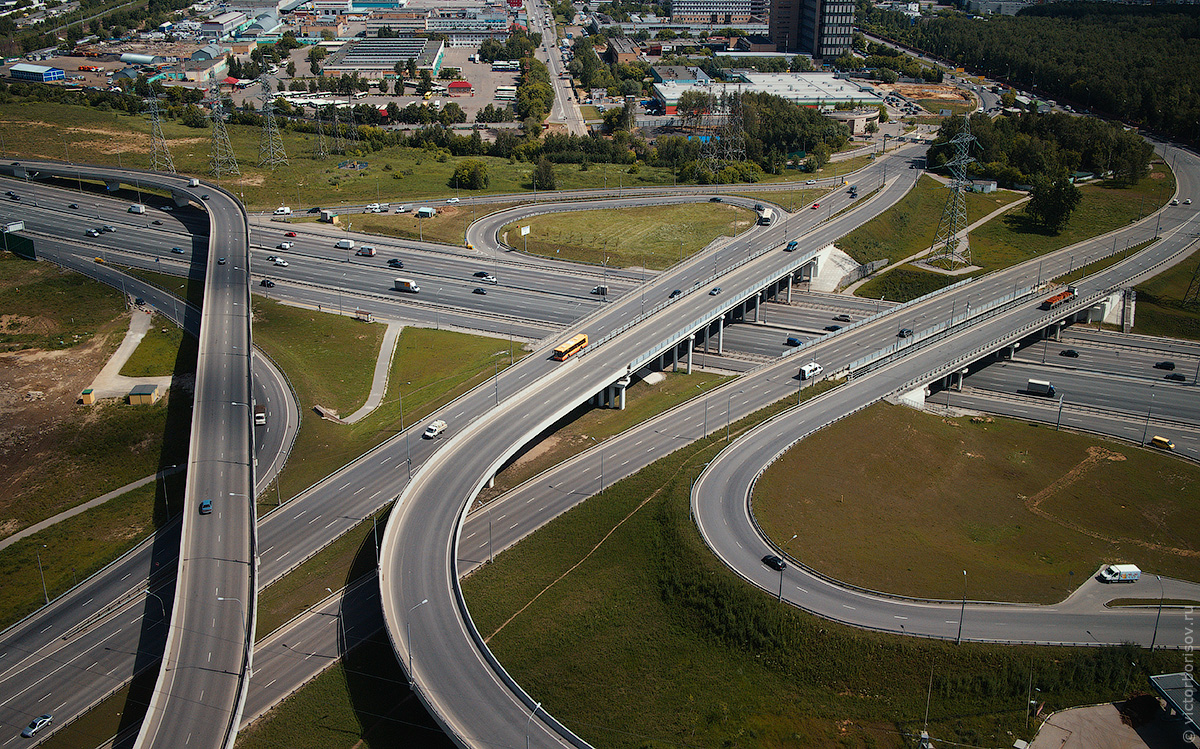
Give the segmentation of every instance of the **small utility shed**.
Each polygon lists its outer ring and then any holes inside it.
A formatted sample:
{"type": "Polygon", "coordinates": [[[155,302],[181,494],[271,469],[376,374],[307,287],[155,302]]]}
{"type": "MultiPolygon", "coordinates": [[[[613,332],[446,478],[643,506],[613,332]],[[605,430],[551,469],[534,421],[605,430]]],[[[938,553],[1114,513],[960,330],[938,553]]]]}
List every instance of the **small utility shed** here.
{"type": "Polygon", "coordinates": [[[155,403],[161,396],[161,392],[157,384],[141,384],[134,387],[129,394],[129,403],[135,405],[149,405],[155,403]]]}

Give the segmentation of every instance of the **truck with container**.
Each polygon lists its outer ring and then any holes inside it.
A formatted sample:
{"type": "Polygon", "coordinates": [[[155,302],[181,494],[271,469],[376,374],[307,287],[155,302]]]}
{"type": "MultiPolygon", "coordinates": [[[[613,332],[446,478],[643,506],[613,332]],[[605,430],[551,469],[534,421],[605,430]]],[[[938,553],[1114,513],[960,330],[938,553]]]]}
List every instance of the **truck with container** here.
{"type": "Polygon", "coordinates": [[[265,406],[257,404],[254,407],[254,425],[266,425],[267,421],[267,415],[265,406]]]}
{"type": "Polygon", "coordinates": [[[1056,392],[1054,387],[1051,382],[1045,380],[1029,379],[1027,383],[1026,391],[1031,394],[1049,397],[1053,396],[1056,392]]]}
{"type": "Polygon", "coordinates": [[[1115,582],[1135,582],[1139,580],[1141,575],[1141,571],[1136,565],[1130,564],[1108,564],[1103,567],[1099,573],[1099,577],[1102,582],[1110,583],[1115,582]]]}
{"type": "Polygon", "coordinates": [[[394,289],[398,291],[413,293],[419,293],[420,289],[419,285],[414,281],[410,279],[398,278],[394,278],[394,289]]]}
{"type": "Polygon", "coordinates": [[[443,420],[438,419],[432,422],[427,428],[423,434],[423,438],[428,439],[433,439],[441,435],[447,429],[447,423],[443,420]]]}
{"type": "Polygon", "coordinates": [[[342,239],[335,242],[335,247],[339,249],[352,249],[354,246],[354,241],[350,239],[342,239]]]}

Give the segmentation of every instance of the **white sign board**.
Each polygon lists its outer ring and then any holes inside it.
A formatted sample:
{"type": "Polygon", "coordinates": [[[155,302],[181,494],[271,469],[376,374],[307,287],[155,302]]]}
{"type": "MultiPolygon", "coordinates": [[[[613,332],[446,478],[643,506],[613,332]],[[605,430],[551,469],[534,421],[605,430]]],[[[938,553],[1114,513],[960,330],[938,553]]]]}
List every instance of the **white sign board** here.
{"type": "Polygon", "coordinates": [[[531,226],[528,225],[521,227],[521,236],[525,236],[529,234],[530,232],[530,227],[531,226]]]}

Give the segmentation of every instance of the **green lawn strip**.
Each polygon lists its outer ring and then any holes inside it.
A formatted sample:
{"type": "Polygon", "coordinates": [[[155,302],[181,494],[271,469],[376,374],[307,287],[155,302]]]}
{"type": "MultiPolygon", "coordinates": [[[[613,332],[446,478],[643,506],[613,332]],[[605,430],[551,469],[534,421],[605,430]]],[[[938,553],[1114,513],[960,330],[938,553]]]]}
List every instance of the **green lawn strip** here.
{"type": "MultiPolygon", "coordinates": [[[[128,492],[104,504],[64,520],[0,550],[0,575],[6,582],[0,589],[0,628],[15,622],[44,604],[42,577],[43,572],[47,595],[52,599],[101,568],[148,536],[163,517],[162,482],[157,481],[128,492]]],[[[178,513],[184,487],[183,473],[170,475],[165,482],[173,513],[178,513]]]]}
{"type": "Polygon", "coordinates": [[[1130,561],[1148,571],[1187,580],[1200,580],[1200,561],[1195,554],[1200,533],[1200,467],[1160,453],[1024,422],[1005,419],[944,418],[899,406],[878,404],[813,435],[772,465],[756,485],[753,510],[766,534],[779,542],[800,534],[788,549],[800,560],[822,573],[863,587],[906,595],[951,599],[963,596],[962,570],[968,570],[967,593],[971,599],[1050,603],[1060,601],[1105,563],[1130,561]],[[896,481],[921,465],[920,481],[896,481]],[[806,471],[805,466],[836,464],[838,470],[806,471]],[[854,462],[844,462],[845,445],[854,445],[854,462]],[[1040,513],[1029,508],[1027,499],[1038,497],[1040,513]]]}
{"type": "Polygon", "coordinates": [[[826,188],[818,188],[812,187],[789,190],[754,192],[737,192],[725,193],[724,186],[720,194],[728,194],[755,200],[765,200],[781,206],[790,212],[794,212],[798,209],[803,209],[815,201],[822,199],[830,190],[826,188]]]}
{"type": "Polygon", "coordinates": [[[961,100],[927,99],[918,99],[917,102],[920,106],[930,112],[940,116],[943,109],[950,110],[952,115],[962,115],[975,109],[975,101],[966,102],[961,100]]]}
{"type": "Polygon", "coordinates": [[[260,640],[329,595],[376,568],[375,547],[375,532],[382,533],[391,505],[385,508],[370,516],[317,554],[263,590],[258,597],[258,617],[256,625],[256,641],[260,640]]]}
{"type": "Polygon", "coordinates": [[[1166,598],[1162,599],[1152,598],[1119,598],[1111,600],[1105,604],[1109,607],[1156,607],[1160,605],[1174,607],[1200,607],[1200,601],[1189,599],[1182,599],[1166,598]]]}
{"type": "MultiPolygon", "coordinates": [[[[534,476],[593,446],[592,437],[603,441],[721,384],[727,377],[698,371],[690,376],[681,372],[666,374],[664,381],[651,385],[639,379],[627,390],[625,410],[595,407],[589,404],[582,405],[551,428],[537,441],[527,446],[524,451],[498,473],[493,487],[483,489],[478,500],[485,503],[534,476]]],[[[714,404],[710,425],[716,424],[717,418],[714,404]]]]}
{"type": "Polygon", "coordinates": [[[467,227],[476,220],[492,213],[513,207],[519,203],[484,203],[473,207],[468,199],[456,205],[432,205],[438,209],[437,216],[427,219],[417,219],[414,208],[405,214],[364,214],[360,216],[341,216],[342,221],[353,226],[354,230],[372,234],[430,241],[459,246],[464,246],[467,227]]]}
{"type": "MultiPolygon", "coordinates": [[[[255,299],[255,342],[286,371],[300,401],[301,427],[276,491],[268,490],[260,499],[260,514],[270,510],[280,498],[287,499],[401,431],[400,396],[404,406],[404,426],[410,426],[437,408],[492,376],[498,360],[500,372],[509,365],[509,341],[452,332],[408,327],[400,335],[393,359],[385,401],[362,421],[352,425],[340,425],[317,416],[312,409],[317,403],[348,415],[366,400],[384,326],[277,304],[269,300],[255,299]]],[[[517,346],[512,353],[518,361],[524,354],[517,346]]]]}
{"type": "MultiPolygon", "coordinates": [[[[931,247],[936,237],[939,221],[948,192],[945,184],[928,175],[923,175],[910,192],[893,207],[850,232],[837,243],[839,248],[861,263],[886,258],[893,263],[931,247]]],[[[971,193],[967,195],[967,222],[973,223],[999,208],[1021,199],[1022,195],[1011,191],[999,191],[991,194],[971,193]]]]}
{"type": "Polygon", "coordinates": [[[910,301],[962,280],[968,276],[953,276],[931,272],[911,266],[903,266],[871,278],[855,290],[855,296],[898,302],[910,301]]]}
{"type": "Polygon", "coordinates": [[[1010,212],[971,232],[970,241],[973,263],[988,271],[1005,268],[1122,227],[1152,212],[1168,202],[1175,189],[1174,176],[1160,163],[1155,165],[1150,177],[1129,188],[1117,188],[1108,183],[1090,183],[1079,186],[1083,197],[1077,210],[1073,212],[1066,226],[1057,234],[1048,232],[1030,218],[1023,207],[1010,212]]]}
{"type": "Polygon", "coordinates": [[[346,656],[238,735],[235,746],[239,749],[355,749],[363,747],[421,747],[425,749],[449,749],[454,746],[408,688],[406,678],[395,657],[385,633],[380,631],[362,644],[349,651],[346,656]]]}
{"type": "Polygon", "coordinates": [[[159,671],[156,665],[143,671],[127,684],[64,727],[60,727],[38,747],[47,749],[73,749],[102,746],[113,737],[125,731],[135,735],[151,699],[159,671]]]}
{"type": "Polygon", "coordinates": [[[705,203],[684,204],[546,214],[506,225],[501,231],[509,245],[533,254],[600,266],[607,260],[609,267],[644,267],[658,270],[666,268],[699,251],[721,236],[739,233],[755,225],[756,216],[753,211],[727,204],[705,203]],[[531,226],[530,233],[525,237],[519,236],[519,226],[531,226]]]}
{"type": "MultiPolygon", "coordinates": [[[[597,747],[637,747],[662,745],[820,747],[905,745],[895,733],[921,730],[930,663],[935,664],[929,728],[935,737],[980,745],[1008,745],[1013,734],[1026,737],[1024,705],[1032,663],[1033,684],[1050,708],[1109,700],[1124,688],[1146,689],[1145,674],[1178,667],[1181,655],[1124,648],[1064,649],[962,645],[861,632],[801,613],[748,586],[717,561],[699,537],[689,514],[688,493],[692,480],[724,444],[711,441],[686,446],[563,515],[463,581],[472,617],[509,673],[554,715],[597,747]]],[[[761,413],[738,423],[739,431],[765,416],[761,413]]]]}
{"type": "Polygon", "coordinates": [[[1156,242],[1156,239],[1151,239],[1133,246],[1122,252],[1096,261],[1085,266],[1076,268],[1068,273],[1054,279],[1055,282],[1063,284],[1071,284],[1087,276],[1097,273],[1116,264],[1156,242]]]}
{"type": "Polygon", "coordinates": [[[1200,267],[1200,253],[1193,253],[1190,257],[1135,287],[1137,294],[1137,303],[1134,332],[1149,335],[1200,340],[1200,303],[1184,303],[1190,286],[1200,267]]]}
{"type": "Polygon", "coordinates": [[[97,337],[107,335],[127,326],[127,319],[123,318],[124,304],[120,291],[48,262],[31,262],[7,253],[0,253],[0,310],[11,316],[0,329],[0,350],[11,351],[34,348],[49,350],[57,350],[88,343],[97,337]]]}
{"type": "Polygon", "coordinates": [[[120,371],[121,375],[131,377],[153,377],[195,372],[198,342],[191,336],[185,336],[181,328],[160,315],[155,314],[152,325],[135,350],[120,371]]]}
{"type": "Polygon", "coordinates": [[[202,274],[199,278],[186,277],[132,268],[120,268],[130,275],[141,279],[184,300],[199,310],[203,305],[205,282],[202,276],[203,268],[197,270],[202,274]]]}

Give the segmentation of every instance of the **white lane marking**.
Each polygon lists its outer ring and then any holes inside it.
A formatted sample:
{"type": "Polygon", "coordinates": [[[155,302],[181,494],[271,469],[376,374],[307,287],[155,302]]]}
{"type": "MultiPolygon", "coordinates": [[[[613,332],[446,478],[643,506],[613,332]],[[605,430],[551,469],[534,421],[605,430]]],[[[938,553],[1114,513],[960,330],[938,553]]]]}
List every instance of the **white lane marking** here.
{"type": "Polygon", "coordinates": [[[520,523],[515,523],[509,527],[509,530],[516,528],[519,524],[520,523]]]}
{"type": "Polygon", "coordinates": [[[343,490],[350,486],[352,482],[349,481],[339,488],[339,491],[343,490]]]}
{"type": "Polygon", "coordinates": [[[354,492],[354,496],[360,493],[367,487],[365,485],[361,486],[360,487],[360,488],[354,492]]]}
{"type": "Polygon", "coordinates": [[[274,546],[270,547],[269,547],[261,553],[264,555],[268,554],[274,547],[274,546]]]}
{"type": "Polygon", "coordinates": [[[390,455],[389,457],[385,458],[381,461],[380,465],[386,464],[391,459],[390,455]]]}
{"type": "Polygon", "coordinates": [[[906,620],[909,618],[904,616],[894,615],[893,618],[895,619],[902,620],[906,620]]]}
{"type": "Polygon", "coordinates": [[[796,590],[806,594],[808,593],[808,591],[802,587],[796,586],[796,590]]]}
{"type": "Polygon", "coordinates": [[[368,498],[373,500],[373,499],[381,493],[381,490],[372,494],[372,495],[368,498]]]}
{"type": "Polygon", "coordinates": [[[855,607],[847,605],[848,604],[842,604],[843,608],[846,608],[852,610],[856,610],[855,607]]]}
{"type": "Polygon", "coordinates": [[[317,515],[312,518],[307,524],[312,524],[312,523],[317,521],[317,520],[321,519],[321,516],[317,515]]]}

